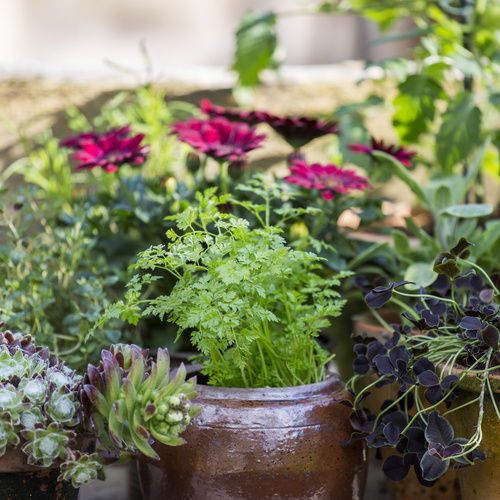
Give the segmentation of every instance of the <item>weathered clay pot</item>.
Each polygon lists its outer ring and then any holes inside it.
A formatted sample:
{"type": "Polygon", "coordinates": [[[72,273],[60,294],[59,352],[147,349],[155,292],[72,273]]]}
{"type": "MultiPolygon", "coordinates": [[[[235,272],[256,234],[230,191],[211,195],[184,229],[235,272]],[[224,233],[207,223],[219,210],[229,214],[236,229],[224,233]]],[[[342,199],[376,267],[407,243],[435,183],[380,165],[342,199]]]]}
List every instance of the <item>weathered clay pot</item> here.
{"type": "MultiPolygon", "coordinates": [[[[500,449],[500,422],[495,411],[493,403],[488,391],[487,391],[484,398],[484,414],[482,422],[482,428],[483,432],[481,444],[479,449],[485,451],[487,456],[484,462],[476,460],[474,466],[466,467],[457,471],[462,496],[462,500],[493,499],[500,498],[500,478],[499,471],[500,449]]],[[[455,431],[455,437],[471,437],[477,426],[479,411],[479,406],[477,402],[450,413],[448,417],[455,431]]],[[[457,396],[453,403],[452,408],[460,406],[478,397],[480,390],[480,379],[474,376],[468,376],[460,381],[460,385],[454,391],[457,396]]],[[[490,375],[490,381],[497,406],[500,407],[500,375],[490,375]]],[[[462,368],[456,365],[451,372],[459,376],[462,368]]]]}
{"type": "Polygon", "coordinates": [[[31,466],[26,463],[27,457],[19,448],[15,449],[11,449],[7,448],[6,452],[0,459],[0,500],[76,500],[78,496],[78,489],[73,488],[70,482],[64,481],[59,482],[57,479],[60,473],[59,467],[47,467],[49,468],[31,466]]]}
{"type": "MultiPolygon", "coordinates": [[[[456,471],[450,468],[442,478],[432,487],[421,486],[412,469],[406,478],[397,482],[387,479],[386,484],[391,500],[461,500],[456,471]]],[[[377,320],[370,321],[370,316],[366,315],[361,317],[354,322],[354,333],[361,336],[365,335],[381,341],[387,340],[393,334],[389,331],[385,328],[373,322],[377,320]]],[[[391,391],[393,396],[399,389],[398,383],[394,383],[392,386],[388,385],[373,391],[367,399],[366,404],[371,407],[372,411],[378,412],[383,402],[390,397],[391,391]]],[[[382,315],[389,324],[399,322],[397,312],[389,310],[381,313],[382,315]]],[[[383,460],[396,452],[391,448],[381,448],[380,450],[383,460]]],[[[446,410],[443,404],[442,412],[446,410]]]]}
{"type": "Polygon", "coordinates": [[[200,415],[196,417],[183,434],[188,444],[176,447],[161,445],[154,446],[161,459],[157,461],[143,458],[139,460],[140,481],[145,500],[153,500],[166,495],[170,498],[189,500],[227,500],[231,499],[260,500],[264,499],[359,500],[363,499],[367,470],[366,450],[361,443],[342,449],[341,442],[350,437],[349,408],[334,401],[348,396],[336,375],[323,382],[296,387],[253,389],[231,389],[199,385],[200,396],[195,401],[203,407],[200,415]]]}

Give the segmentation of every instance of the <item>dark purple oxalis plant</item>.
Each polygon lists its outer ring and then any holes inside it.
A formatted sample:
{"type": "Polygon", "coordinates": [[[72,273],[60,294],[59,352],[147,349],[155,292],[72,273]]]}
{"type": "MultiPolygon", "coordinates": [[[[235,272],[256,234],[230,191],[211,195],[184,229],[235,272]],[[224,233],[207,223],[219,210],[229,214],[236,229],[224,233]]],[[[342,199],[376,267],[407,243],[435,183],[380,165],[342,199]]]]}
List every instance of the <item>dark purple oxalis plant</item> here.
{"type": "MultiPolygon", "coordinates": [[[[402,324],[390,324],[386,338],[356,337],[354,368],[355,374],[347,384],[354,395],[354,402],[343,401],[352,408],[351,421],[354,431],[349,442],[364,440],[369,447],[379,448],[387,445],[396,451],[383,462],[383,471],[391,479],[397,481],[404,479],[412,467],[422,485],[432,486],[452,465],[454,469],[472,465],[476,459],[484,461],[487,455],[481,449],[484,396],[492,393],[489,374],[498,372],[500,364],[500,295],[499,290],[500,276],[489,274],[470,259],[472,244],[463,237],[454,248],[437,256],[433,269],[440,276],[427,290],[422,288],[416,294],[406,292],[407,281],[378,286],[367,292],[366,301],[369,307],[377,309],[402,296],[414,300],[414,310],[402,313],[402,324]],[[465,405],[477,405],[477,424],[470,437],[458,437],[448,417],[452,412],[459,411],[465,405]],[[389,397],[377,408],[366,408],[364,401],[373,391],[389,389],[389,397]],[[455,400],[462,384],[470,387],[471,383],[477,386],[478,397],[457,404],[455,400]]],[[[498,419],[500,413],[494,404],[498,419]]]]}

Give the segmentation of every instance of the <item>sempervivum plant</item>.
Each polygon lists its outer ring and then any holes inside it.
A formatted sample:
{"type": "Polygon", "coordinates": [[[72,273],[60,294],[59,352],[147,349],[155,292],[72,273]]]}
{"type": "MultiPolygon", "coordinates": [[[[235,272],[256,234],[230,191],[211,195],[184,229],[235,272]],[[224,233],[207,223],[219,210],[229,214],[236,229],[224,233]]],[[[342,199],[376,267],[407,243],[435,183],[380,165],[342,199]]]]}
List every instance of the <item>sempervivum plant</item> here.
{"type": "Polygon", "coordinates": [[[128,346],[118,345],[102,352],[102,359],[98,366],[89,365],[83,384],[83,401],[90,418],[89,426],[98,436],[102,444],[114,453],[122,451],[140,452],[152,458],[159,458],[150,444],[154,439],[171,446],[183,444],[184,440],[178,436],[186,427],[192,418],[201,411],[201,407],[192,405],[191,401],[199,394],[195,392],[196,378],[185,380],[186,372],[184,365],[180,366],[175,373],[170,373],[170,359],[167,349],[159,349],[156,363],[149,358],[147,350],[141,350],[137,345],[128,346]]]}
{"type": "Polygon", "coordinates": [[[98,471],[102,466],[96,454],[79,449],[87,436],[81,424],[81,406],[79,395],[82,379],[55,357],[51,359],[48,349],[35,346],[30,337],[5,331],[0,333],[0,455],[5,454],[9,448],[20,448],[26,455],[27,464],[44,467],[59,466],[63,472],[59,478],[72,481],[73,486],[77,487],[96,478],[98,471]]]}
{"type": "Polygon", "coordinates": [[[432,286],[414,295],[405,290],[405,281],[375,288],[366,295],[367,304],[373,308],[380,308],[396,296],[414,297],[415,308],[403,313],[404,325],[387,325],[387,331],[393,333],[384,339],[358,338],[359,343],[355,347],[357,358],[354,362],[355,375],[348,384],[355,394],[351,421],[355,429],[351,441],[362,439],[371,447],[390,446],[398,452],[384,460],[383,471],[393,480],[402,480],[413,467],[420,482],[429,487],[451,467],[460,468],[473,464],[476,459],[484,461],[487,455],[482,449],[486,400],[490,396],[496,417],[500,418],[500,412],[495,402],[494,391],[499,384],[490,376],[498,373],[500,365],[500,306],[499,275],[490,275],[470,259],[470,243],[462,238],[454,248],[437,256],[433,270],[440,275],[432,286]],[[450,420],[475,404],[474,425],[468,436],[458,436],[450,420]],[[371,392],[381,388],[386,391],[389,386],[391,398],[385,400],[379,408],[364,409],[363,401],[371,392]],[[371,377],[361,390],[355,391],[361,377],[371,377]],[[475,390],[477,397],[464,396],[463,388],[467,391],[475,390]]]}
{"type": "Polygon", "coordinates": [[[5,331],[0,333],[0,457],[13,448],[20,448],[26,455],[26,463],[33,466],[48,467],[59,467],[61,473],[58,479],[70,481],[77,487],[95,480],[103,464],[113,462],[124,453],[140,451],[150,456],[155,456],[150,445],[155,439],[170,445],[178,445],[184,441],[178,436],[200,409],[189,402],[198,394],[194,390],[196,382],[195,377],[185,383],[185,367],[179,368],[173,377],[170,372],[169,357],[167,350],[160,350],[156,364],[147,356],[147,352],[136,346],[117,345],[102,353],[102,360],[97,367],[90,365],[85,376],[78,375],[56,357],[50,358],[49,349],[35,346],[30,337],[5,331]]]}

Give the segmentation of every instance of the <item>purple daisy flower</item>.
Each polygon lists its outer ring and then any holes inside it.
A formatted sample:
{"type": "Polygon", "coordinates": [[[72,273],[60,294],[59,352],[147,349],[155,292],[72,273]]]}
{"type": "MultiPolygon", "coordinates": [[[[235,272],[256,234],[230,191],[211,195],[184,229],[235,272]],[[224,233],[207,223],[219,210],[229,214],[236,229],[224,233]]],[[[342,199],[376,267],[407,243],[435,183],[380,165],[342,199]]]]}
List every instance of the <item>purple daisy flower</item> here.
{"type": "Polygon", "coordinates": [[[102,134],[93,131],[89,132],[82,133],[74,136],[70,136],[60,141],[59,145],[62,147],[66,147],[72,149],[79,149],[82,143],[87,142],[95,142],[104,137],[109,136],[115,136],[119,138],[125,138],[132,132],[130,127],[131,126],[127,125],[121,128],[113,128],[106,132],[102,134]]]}
{"type": "Polygon", "coordinates": [[[248,123],[251,127],[266,121],[269,115],[265,112],[257,111],[247,111],[234,108],[225,108],[225,107],[212,104],[208,99],[202,99],[200,102],[200,110],[211,118],[219,117],[223,117],[231,121],[243,122],[248,123]]]}
{"type": "Polygon", "coordinates": [[[190,145],[198,151],[205,154],[219,161],[229,160],[232,161],[238,161],[248,157],[247,152],[254,149],[261,147],[261,142],[265,139],[266,135],[257,135],[255,129],[250,127],[247,123],[236,122],[232,122],[223,117],[217,117],[212,119],[204,120],[193,118],[188,119],[186,122],[177,122],[172,125],[173,133],[177,134],[179,140],[190,145]]]}
{"type": "Polygon", "coordinates": [[[280,117],[268,114],[266,121],[271,127],[287,141],[294,150],[298,150],[316,138],[329,134],[339,134],[340,131],[338,123],[334,121],[319,120],[314,118],[300,117],[280,117]]]}
{"type": "MultiPolygon", "coordinates": [[[[80,162],[75,169],[92,169],[99,166],[109,173],[117,171],[120,166],[126,163],[131,165],[142,164],[145,160],[149,151],[149,145],[143,146],[140,145],[145,136],[143,133],[132,137],[126,137],[124,129],[112,130],[104,134],[98,134],[93,138],[90,136],[94,133],[82,134],[87,136],[82,139],[75,138],[78,149],[74,154],[73,159],[80,162]]],[[[127,133],[131,130],[127,129],[127,133]]]]}
{"type": "Polygon", "coordinates": [[[358,175],[354,170],[344,169],[333,164],[325,165],[315,164],[309,165],[305,162],[297,159],[289,170],[293,173],[283,179],[287,182],[300,185],[308,189],[316,189],[320,191],[322,196],[325,200],[333,200],[335,192],[348,194],[353,190],[365,190],[371,187],[367,178],[358,175]]]}
{"type": "Polygon", "coordinates": [[[413,165],[410,159],[417,154],[415,152],[411,151],[402,146],[398,147],[394,145],[385,145],[383,140],[377,141],[375,138],[371,137],[371,146],[365,144],[355,143],[349,144],[349,149],[355,153],[365,153],[370,154],[374,151],[382,151],[392,156],[405,166],[411,168],[413,165]]]}

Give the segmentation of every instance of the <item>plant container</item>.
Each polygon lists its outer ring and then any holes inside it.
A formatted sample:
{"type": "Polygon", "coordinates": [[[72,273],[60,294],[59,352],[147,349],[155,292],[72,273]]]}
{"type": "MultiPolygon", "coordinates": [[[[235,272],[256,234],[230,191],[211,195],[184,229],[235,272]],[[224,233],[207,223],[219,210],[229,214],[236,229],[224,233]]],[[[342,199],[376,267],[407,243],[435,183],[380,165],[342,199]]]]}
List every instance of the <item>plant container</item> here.
{"type": "Polygon", "coordinates": [[[227,500],[231,499],[260,500],[264,498],[282,499],[347,500],[363,500],[367,471],[366,447],[360,442],[344,448],[341,441],[350,437],[351,431],[349,420],[350,409],[336,401],[350,397],[336,374],[323,382],[295,387],[247,389],[223,388],[201,385],[196,388],[201,393],[195,402],[202,406],[202,411],[190,424],[182,435],[187,443],[176,448],[158,444],[153,445],[161,460],[154,460],[141,457],[138,463],[141,486],[145,500],[157,499],[164,495],[185,500],[227,500]]]}

